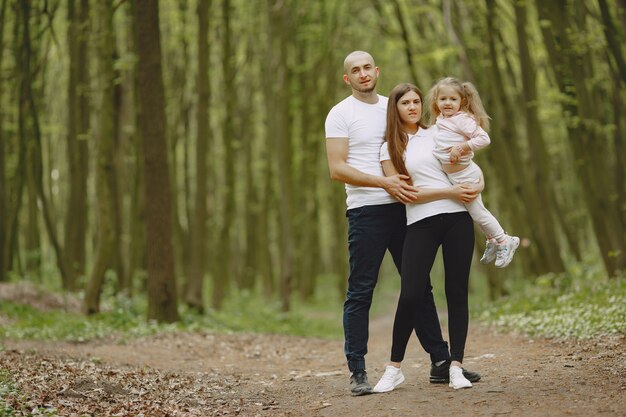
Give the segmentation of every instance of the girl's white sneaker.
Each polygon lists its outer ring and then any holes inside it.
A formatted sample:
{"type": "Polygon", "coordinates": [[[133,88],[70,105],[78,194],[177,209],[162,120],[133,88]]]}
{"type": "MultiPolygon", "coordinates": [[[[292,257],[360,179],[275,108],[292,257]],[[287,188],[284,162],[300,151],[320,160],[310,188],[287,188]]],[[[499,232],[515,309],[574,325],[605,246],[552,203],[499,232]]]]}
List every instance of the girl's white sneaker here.
{"type": "Polygon", "coordinates": [[[449,386],[455,389],[468,388],[472,387],[472,383],[464,377],[463,372],[461,367],[455,366],[450,366],[449,371],[449,380],[450,378],[449,386]]]}

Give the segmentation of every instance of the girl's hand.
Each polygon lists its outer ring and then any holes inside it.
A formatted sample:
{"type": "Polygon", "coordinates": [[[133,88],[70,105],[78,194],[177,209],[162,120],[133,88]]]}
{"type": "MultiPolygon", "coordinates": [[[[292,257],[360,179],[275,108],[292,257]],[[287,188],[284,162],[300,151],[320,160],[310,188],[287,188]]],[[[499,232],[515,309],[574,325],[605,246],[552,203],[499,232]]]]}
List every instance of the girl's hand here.
{"type": "Polygon", "coordinates": [[[450,148],[449,147],[450,158],[450,162],[453,164],[457,163],[460,159],[461,157],[464,153],[463,147],[461,145],[457,145],[450,148]]]}

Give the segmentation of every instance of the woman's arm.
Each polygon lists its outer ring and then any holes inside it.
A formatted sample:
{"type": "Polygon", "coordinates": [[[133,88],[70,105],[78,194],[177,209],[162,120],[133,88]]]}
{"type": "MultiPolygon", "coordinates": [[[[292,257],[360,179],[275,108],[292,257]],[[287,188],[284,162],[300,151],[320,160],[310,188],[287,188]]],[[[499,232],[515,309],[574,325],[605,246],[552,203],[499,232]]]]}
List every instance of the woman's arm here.
{"type": "MultiPolygon", "coordinates": [[[[412,196],[411,203],[425,203],[442,199],[450,199],[462,202],[463,203],[468,203],[472,201],[481,193],[484,188],[484,180],[482,175],[479,183],[475,184],[462,184],[440,189],[415,188],[416,192],[412,196]]],[[[397,175],[397,171],[390,159],[381,162],[385,176],[397,175]]]]}
{"type": "Polygon", "coordinates": [[[455,200],[465,204],[471,202],[480,194],[477,185],[467,184],[458,184],[447,188],[439,189],[417,188],[417,196],[416,203],[425,203],[438,200],[445,199],[455,200]]]}

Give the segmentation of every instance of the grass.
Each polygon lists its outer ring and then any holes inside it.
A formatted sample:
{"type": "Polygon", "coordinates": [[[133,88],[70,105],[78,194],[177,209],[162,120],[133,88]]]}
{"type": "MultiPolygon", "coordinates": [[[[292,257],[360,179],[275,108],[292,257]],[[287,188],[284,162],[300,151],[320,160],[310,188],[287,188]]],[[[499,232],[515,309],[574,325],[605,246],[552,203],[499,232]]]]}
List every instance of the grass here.
{"type": "MultiPolygon", "coordinates": [[[[305,302],[294,297],[291,312],[282,312],[279,300],[267,300],[255,292],[247,291],[235,292],[225,302],[222,310],[208,310],[203,316],[180,305],[181,321],[172,325],[146,321],[146,297],[132,298],[112,295],[111,288],[105,289],[102,305],[107,306],[104,312],[88,317],[81,314],[54,310],[42,311],[27,305],[11,302],[0,302],[0,315],[6,323],[0,327],[0,339],[15,339],[55,340],[81,342],[113,336],[122,342],[126,339],[172,331],[277,333],[292,335],[342,339],[342,299],[337,292],[337,276],[322,276],[313,297],[305,302]]],[[[567,273],[544,275],[532,281],[521,279],[507,282],[511,296],[492,302],[485,302],[487,290],[485,280],[475,274],[472,278],[473,291],[470,295],[471,311],[474,319],[509,330],[547,337],[590,337],[607,334],[626,333],[626,278],[606,279],[601,268],[575,264],[567,273]]],[[[372,317],[394,312],[401,281],[390,260],[385,259],[371,312],[372,317]]],[[[446,308],[442,272],[435,267],[432,276],[436,303],[443,312],[446,308]]],[[[447,317],[442,313],[442,323],[447,317]]],[[[48,285],[44,290],[51,291],[48,285]]]]}
{"type": "Polygon", "coordinates": [[[179,305],[181,321],[173,324],[162,324],[146,321],[146,297],[136,297],[132,300],[126,297],[107,296],[103,298],[103,305],[108,306],[103,312],[87,317],[79,313],[73,313],[57,310],[42,311],[31,306],[14,302],[0,302],[0,315],[9,322],[0,327],[0,339],[6,338],[16,340],[51,340],[83,342],[113,335],[122,338],[130,338],[172,331],[198,331],[274,333],[331,338],[341,337],[341,325],[339,316],[331,312],[329,297],[322,294],[316,295],[310,303],[295,303],[291,312],[281,312],[280,302],[273,300],[269,301],[251,292],[237,292],[227,299],[222,310],[209,310],[203,315],[179,305]]]}
{"type": "Polygon", "coordinates": [[[590,338],[600,336],[626,333],[626,279],[622,276],[609,279],[604,276],[602,271],[576,264],[569,272],[560,274],[550,274],[539,277],[532,282],[514,285],[510,292],[510,296],[489,304],[485,303],[480,307],[477,317],[482,322],[500,327],[505,330],[514,331],[534,336],[590,338]]]}

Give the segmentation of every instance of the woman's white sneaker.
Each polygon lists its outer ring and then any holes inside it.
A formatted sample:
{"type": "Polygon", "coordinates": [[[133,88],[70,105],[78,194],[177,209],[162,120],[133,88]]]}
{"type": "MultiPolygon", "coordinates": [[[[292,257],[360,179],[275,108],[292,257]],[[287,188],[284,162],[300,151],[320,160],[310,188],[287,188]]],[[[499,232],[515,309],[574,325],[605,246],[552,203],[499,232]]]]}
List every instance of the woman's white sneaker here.
{"type": "Polygon", "coordinates": [[[449,373],[449,380],[450,378],[449,387],[456,389],[467,388],[472,387],[472,383],[464,377],[463,372],[461,367],[455,366],[450,366],[449,373]]]}
{"type": "Polygon", "coordinates": [[[405,380],[405,378],[400,368],[398,368],[392,365],[387,365],[384,374],[374,388],[372,392],[379,393],[387,392],[391,391],[405,380]]]}

